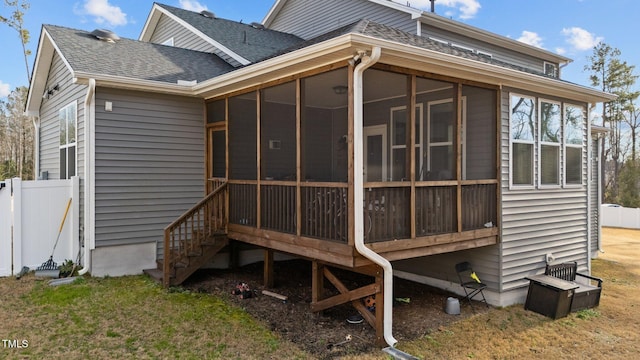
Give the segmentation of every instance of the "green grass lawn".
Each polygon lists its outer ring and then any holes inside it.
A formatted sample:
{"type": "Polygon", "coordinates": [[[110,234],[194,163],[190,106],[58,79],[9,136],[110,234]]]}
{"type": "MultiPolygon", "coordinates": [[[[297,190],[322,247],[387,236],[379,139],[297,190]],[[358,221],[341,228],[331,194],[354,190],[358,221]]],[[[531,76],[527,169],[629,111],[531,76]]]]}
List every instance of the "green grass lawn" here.
{"type": "Polygon", "coordinates": [[[164,359],[239,359],[256,358],[301,359],[310,357],[294,345],[279,338],[242,310],[208,294],[186,292],[179,289],[166,291],[145,276],[113,278],[80,278],[71,284],[52,287],[46,282],[29,275],[20,280],[9,278],[0,279],[0,338],[9,342],[0,343],[0,358],[69,359],[159,358],[164,359]]]}

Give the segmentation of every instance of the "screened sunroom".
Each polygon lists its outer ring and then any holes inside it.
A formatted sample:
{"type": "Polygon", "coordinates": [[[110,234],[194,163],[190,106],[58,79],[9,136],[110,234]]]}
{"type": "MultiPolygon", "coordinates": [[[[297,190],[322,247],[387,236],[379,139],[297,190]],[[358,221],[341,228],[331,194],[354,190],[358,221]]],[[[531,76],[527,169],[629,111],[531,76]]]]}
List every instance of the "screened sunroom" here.
{"type": "Polygon", "coordinates": [[[363,211],[364,241],[376,251],[393,260],[484,246],[497,243],[497,202],[498,198],[497,159],[497,91],[495,87],[382,65],[378,65],[364,72],[362,143],[353,143],[353,66],[333,67],[218,98],[207,104],[207,161],[208,189],[213,190],[221,181],[228,185],[228,233],[231,238],[281,251],[351,267],[357,266],[360,256],[354,250],[354,211],[363,211]],[[353,206],[354,147],[363,149],[364,203],[353,206]]]}

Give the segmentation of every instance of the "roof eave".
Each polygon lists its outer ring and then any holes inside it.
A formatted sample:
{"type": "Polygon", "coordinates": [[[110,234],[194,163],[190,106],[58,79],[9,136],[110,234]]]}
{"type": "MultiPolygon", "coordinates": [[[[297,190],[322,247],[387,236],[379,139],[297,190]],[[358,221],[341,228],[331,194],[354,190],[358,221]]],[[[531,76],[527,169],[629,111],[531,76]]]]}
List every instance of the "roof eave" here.
{"type": "Polygon", "coordinates": [[[139,37],[139,41],[149,42],[152,34],[155,30],[160,19],[162,14],[159,10],[160,6],[156,3],[154,3],[152,8],[147,19],[139,37]]]}
{"type": "Polygon", "coordinates": [[[37,116],[42,102],[42,97],[36,94],[43,94],[47,83],[50,69],[53,59],[54,54],[58,53],[66,68],[70,73],[74,73],[72,67],[56,45],[54,40],[43,25],[40,37],[30,84],[25,107],[25,113],[29,116],[37,116]]]}
{"type": "Polygon", "coordinates": [[[353,34],[353,40],[381,47],[383,51],[380,62],[413,68],[424,68],[427,63],[431,66],[430,71],[453,77],[478,81],[499,86],[506,86],[534,91],[539,93],[558,96],[591,103],[595,103],[614,100],[616,96],[593,89],[559,80],[499,66],[431,50],[358,34],[353,34]]]}
{"type": "Polygon", "coordinates": [[[195,85],[182,85],[158,81],[110,75],[82,72],[74,72],[74,82],[78,84],[88,84],[90,79],[94,79],[97,86],[130,90],[151,92],[187,96],[195,96],[193,90],[195,85]]]}

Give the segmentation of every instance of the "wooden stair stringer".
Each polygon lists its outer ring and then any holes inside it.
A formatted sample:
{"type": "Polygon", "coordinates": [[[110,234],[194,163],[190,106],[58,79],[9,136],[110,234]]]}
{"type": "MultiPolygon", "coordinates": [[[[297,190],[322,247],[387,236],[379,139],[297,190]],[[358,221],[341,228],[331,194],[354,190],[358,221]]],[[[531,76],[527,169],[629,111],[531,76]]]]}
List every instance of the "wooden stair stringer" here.
{"type": "Polygon", "coordinates": [[[215,242],[211,243],[211,241],[201,243],[202,251],[198,254],[193,254],[179,263],[186,265],[179,267],[174,267],[173,271],[173,275],[170,280],[170,285],[173,286],[179,285],[183,282],[196,271],[212,260],[214,256],[220,252],[229,242],[227,236],[214,235],[215,242]]]}

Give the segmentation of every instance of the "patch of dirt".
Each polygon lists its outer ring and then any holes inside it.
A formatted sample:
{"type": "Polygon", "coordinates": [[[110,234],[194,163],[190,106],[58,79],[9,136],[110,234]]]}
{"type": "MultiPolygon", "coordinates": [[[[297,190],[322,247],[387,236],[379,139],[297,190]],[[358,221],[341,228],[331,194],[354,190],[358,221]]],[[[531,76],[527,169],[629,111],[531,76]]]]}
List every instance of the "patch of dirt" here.
{"type": "MultiPolygon", "coordinates": [[[[360,324],[350,324],[345,320],[358,312],[349,304],[340,305],[319,313],[312,313],[310,309],[312,272],[310,262],[303,260],[276,261],[274,268],[275,278],[275,288],[266,289],[263,285],[263,262],[252,264],[233,270],[200,270],[182,285],[189,290],[209,293],[222,297],[243,308],[255,318],[283,338],[287,339],[319,358],[332,358],[345,355],[352,355],[377,349],[375,342],[375,330],[365,321],[360,324]],[[245,299],[231,293],[239,282],[247,283],[252,290],[253,297],[245,299]],[[287,297],[287,302],[262,294],[262,290],[268,290],[287,297]],[[348,336],[351,340],[345,341],[348,336]]],[[[450,323],[474,315],[468,304],[461,301],[461,315],[449,315],[444,310],[447,298],[451,296],[460,297],[439,289],[394,277],[394,299],[402,299],[406,301],[394,301],[393,318],[393,335],[399,342],[416,339],[440,330],[450,323]]],[[[374,282],[373,278],[338,269],[331,268],[332,272],[351,290],[374,282]]],[[[325,279],[325,291],[327,296],[338,294],[337,290],[325,279]]],[[[474,302],[474,307],[477,313],[489,311],[483,304],[474,302]]]]}

